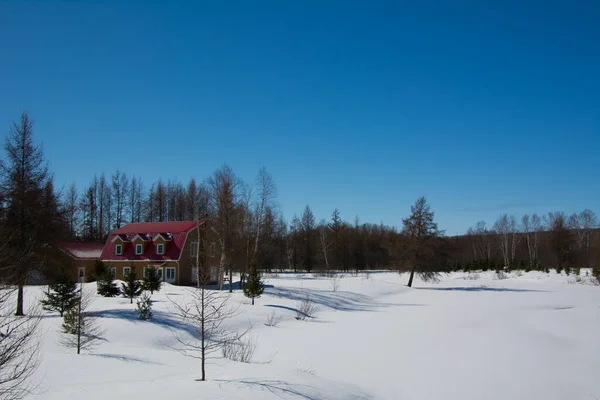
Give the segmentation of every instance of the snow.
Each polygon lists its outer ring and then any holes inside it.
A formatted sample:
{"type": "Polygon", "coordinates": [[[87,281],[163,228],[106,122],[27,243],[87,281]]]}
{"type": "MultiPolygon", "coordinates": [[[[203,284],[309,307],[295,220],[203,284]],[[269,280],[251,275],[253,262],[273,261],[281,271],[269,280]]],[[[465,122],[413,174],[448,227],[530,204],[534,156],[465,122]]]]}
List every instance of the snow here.
{"type": "MultiPolygon", "coordinates": [[[[189,299],[188,288],[166,285],[154,298],[155,322],[136,321],[135,305],[123,298],[95,298],[92,308],[98,311],[106,340],[93,350],[80,356],[58,344],[60,318],[53,313],[43,320],[45,331],[41,365],[35,377],[39,384],[33,399],[105,399],[117,394],[149,400],[160,399],[330,399],[334,400],[401,399],[600,399],[600,321],[599,317],[600,287],[576,283],[572,276],[532,272],[499,280],[492,271],[475,274],[452,273],[436,283],[424,283],[417,279],[414,288],[406,288],[407,275],[383,272],[341,278],[339,290],[333,292],[330,278],[285,274],[266,278],[267,289],[254,307],[238,290],[231,301],[241,306],[241,313],[230,321],[231,327],[241,329],[253,323],[252,337],[258,344],[252,363],[246,364],[219,358],[207,365],[207,382],[195,381],[200,375],[199,360],[187,357],[171,348],[176,342],[172,332],[189,338],[189,328],[173,315],[171,301],[184,302],[189,299]],[[297,321],[294,310],[307,293],[319,308],[313,320],[297,321]],[[272,312],[283,318],[275,328],[264,325],[272,312]]],[[[31,301],[40,296],[45,287],[27,287],[27,298],[31,301]]],[[[87,289],[94,290],[96,284],[86,284],[87,289]]]]}
{"type": "Polygon", "coordinates": [[[78,249],[69,249],[69,251],[73,256],[77,258],[88,259],[98,259],[102,253],[102,249],[84,249],[86,250],[78,249]]]}

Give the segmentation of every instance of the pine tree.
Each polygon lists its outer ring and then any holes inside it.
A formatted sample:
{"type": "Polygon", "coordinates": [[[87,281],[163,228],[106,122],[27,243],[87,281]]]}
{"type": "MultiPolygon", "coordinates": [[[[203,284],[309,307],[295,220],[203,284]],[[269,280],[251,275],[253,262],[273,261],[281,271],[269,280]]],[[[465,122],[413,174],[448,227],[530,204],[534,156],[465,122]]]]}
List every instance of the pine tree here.
{"type": "Polygon", "coordinates": [[[423,280],[435,280],[439,274],[435,264],[432,259],[434,251],[435,238],[441,236],[443,232],[438,229],[438,225],[434,221],[434,213],[426,201],[425,197],[420,197],[411,208],[411,215],[403,220],[403,233],[407,237],[409,246],[406,253],[409,261],[412,265],[409,281],[407,286],[411,288],[415,272],[417,272],[423,280]]]}
{"type": "Polygon", "coordinates": [[[78,301],[77,287],[76,282],[70,279],[67,273],[63,270],[59,276],[56,283],[49,285],[49,290],[46,294],[46,298],[41,301],[44,310],[49,311],[55,311],[59,312],[61,317],[63,317],[65,312],[76,306],[78,301]]]}
{"type": "Polygon", "coordinates": [[[104,297],[115,297],[120,294],[120,290],[113,278],[111,273],[107,270],[97,281],[97,293],[104,297]]]}
{"type": "Polygon", "coordinates": [[[152,267],[147,267],[146,272],[146,276],[144,277],[143,290],[149,290],[153,295],[154,291],[159,291],[161,287],[162,283],[161,279],[158,275],[156,268],[152,267]]]}
{"type": "Polygon", "coordinates": [[[130,304],[134,303],[133,302],[133,298],[141,295],[143,290],[142,289],[142,283],[136,279],[136,274],[132,268],[125,278],[126,279],[125,283],[121,283],[122,287],[121,291],[124,297],[130,298],[130,304]]]}
{"type": "Polygon", "coordinates": [[[260,273],[255,262],[250,267],[248,274],[246,285],[244,287],[244,292],[245,296],[252,299],[252,305],[254,305],[254,299],[260,296],[264,291],[264,285],[261,278],[260,273]]]}
{"type": "Polygon", "coordinates": [[[139,318],[142,320],[152,320],[152,301],[150,296],[145,292],[141,297],[141,298],[137,300],[137,310],[139,314],[139,318]]]}

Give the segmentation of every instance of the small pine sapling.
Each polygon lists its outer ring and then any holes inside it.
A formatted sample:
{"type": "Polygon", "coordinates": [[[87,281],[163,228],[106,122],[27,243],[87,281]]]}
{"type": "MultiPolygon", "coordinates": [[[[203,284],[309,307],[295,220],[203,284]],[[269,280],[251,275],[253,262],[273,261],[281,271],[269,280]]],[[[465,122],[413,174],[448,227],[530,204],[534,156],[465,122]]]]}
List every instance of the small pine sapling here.
{"type": "Polygon", "coordinates": [[[162,284],[162,281],[160,277],[157,272],[157,269],[154,267],[146,267],[146,276],[144,277],[143,290],[150,291],[151,295],[155,291],[159,292],[162,284]]]}
{"type": "Polygon", "coordinates": [[[66,347],[77,349],[79,355],[82,349],[90,349],[100,340],[104,332],[97,323],[97,317],[90,314],[87,310],[91,302],[91,297],[90,293],[84,293],[81,287],[77,297],[77,306],[66,311],[63,319],[62,330],[62,339],[60,343],[66,347]]]}
{"type": "Polygon", "coordinates": [[[137,301],[137,310],[139,315],[139,319],[144,321],[152,319],[152,301],[150,295],[144,292],[141,297],[137,301]]]}
{"type": "Polygon", "coordinates": [[[70,279],[70,278],[64,269],[59,275],[56,283],[49,285],[49,289],[47,293],[45,293],[46,298],[41,301],[42,306],[45,311],[54,311],[59,312],[61,317],[63,317],[65,312],[75,307],[78,301],[77,286],[76,282],[70,279]]]}
{"type": "Polygon", "coordinates": [[[120,294],[120,290],[113,278],[111,273],[107,270],[99,279],[97,283],[97,293],[104,297],[115,297],[120,294]]]}
{"type": "Polygon", "coordinates": [[[121,289],[123,296],[130,299],[130,304],[134,303],[133,302],[133,298],[140,296],[142,293],[142,283],[136,279],[136,274],[134,270],[130,270],[130,271],[125,278],[127,280],[121,284],[122,288],[121,289]]]}
{"type": "Polygon", "coordinates": [[[253,263],[250,267],[248,274],[246,283],[243,290],[246,297],[251,298],[253,306],[255,302],[254,298],[260,297],[264,291],[264,285],[261,278],[260,273],[255,263],[253,263]]]}

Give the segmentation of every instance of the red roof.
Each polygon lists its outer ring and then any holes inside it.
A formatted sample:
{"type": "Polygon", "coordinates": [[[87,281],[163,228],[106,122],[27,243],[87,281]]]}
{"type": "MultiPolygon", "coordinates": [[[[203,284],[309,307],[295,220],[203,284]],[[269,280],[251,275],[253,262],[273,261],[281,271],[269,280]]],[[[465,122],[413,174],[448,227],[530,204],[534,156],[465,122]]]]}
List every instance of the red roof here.
{"type": "Polygon", "coordinates": [[[104,247],[104,243],[84,242],[61,242],[57,246],[67,253],[72,257],[76,259],[99,259],[104,247]]]}
{"type": "Polygon", "coordinates": [[[193,220],[189,221],[165,222],[135,223],[128,224],[113,232],[109,235],[101,255],[100,259],[114,261],[125,261],[144,260],[155,261],[178,260],[185,242],[186,237],[189,232],[198,225],[198,221],[193,220]],[[156,254],[156,246],[154,242],[147,242],[144,247],[144,253],[140,255],[135,255],[135,246],[130,243],[124,243],[123,253],[120,255],[115,255],[115,245],[112,241],[117,235],[121,236],[128,236],[132,239],[137,235],[149,235],[152,239],[159,233],[165,236],[170,233],[172,240],[166,243],[165,248],[165,255],[156,254]]]}

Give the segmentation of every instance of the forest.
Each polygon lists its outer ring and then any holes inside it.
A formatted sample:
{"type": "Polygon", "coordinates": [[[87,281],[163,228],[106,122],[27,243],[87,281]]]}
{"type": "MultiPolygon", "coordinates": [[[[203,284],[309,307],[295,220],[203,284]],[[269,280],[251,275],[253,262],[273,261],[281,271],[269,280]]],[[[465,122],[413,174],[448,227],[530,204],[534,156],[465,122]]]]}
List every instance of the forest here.
{"type": "Polygon", "coordinates": [[[207,218],[219,234],[220,249],[227,269],[244,272],[252,261],[262,270],[327,271],[331,270],[354,271],[381,269],[432,271],[511,268],[534,269],[591,267],[600,264],[600,237],[596,215],[589,208],[570,215],[560,212],[519,216],[503,214],[494,222],[479,221],[462,236],[446,236],[434,221],[435,215],[424,198],[418,198],[413,206],[399,205],[406,208],[406,218],[398,222],[398,227],[361,221],[358,216],[348,221],[335,208],[327,218],[317,219],[308,204],[289,221],[284,219],[278,200],[276,183],[266,168],[259,169],[253,182],[244,182],[226,163],[204,177],[192,178],[186,183],[174,180],[146,182],[119,169],[108,175],[94,175],[85,187],[70,185],[57,191],[40,145],[34,141],[32,120],[25,112],[11,129],[5,143],[1,167],[2,188],[1,230],[16,256],[24,263],[33,258],[42,260],[59,241],[103,241],[111,231],[131,222],[153,222],[186,220],[207,218]]]}

